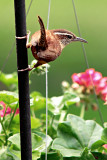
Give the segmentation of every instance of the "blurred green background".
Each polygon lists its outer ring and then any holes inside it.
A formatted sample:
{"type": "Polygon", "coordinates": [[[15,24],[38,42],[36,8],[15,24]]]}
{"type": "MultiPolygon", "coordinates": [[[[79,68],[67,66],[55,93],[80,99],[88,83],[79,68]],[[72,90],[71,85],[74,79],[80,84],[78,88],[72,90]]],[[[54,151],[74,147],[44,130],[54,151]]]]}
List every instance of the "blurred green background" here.
{"type": "MultiPolygon", "coordinates": [[[[107,76],[107,36],[107,1],[105,0],[102,1],[98,0],[89,1],[91,0],[74,0],[76,8],[79,21],[80,28],[82,35],[82,37],[88,41],[88,44],[85,44],[85,47],[90,68],[94,68],[99,71],[104,75],[102,76],[107,76]]],[[[60,57],[55,61],[50,63],[51,67],[50,67],[48,76],[49,86],[49,97],[61,95],[62,92],[61,87],[61,83],[64,79],[71,83],[71,75],[76,72],[76,73],[85,71],[86,65],[81,46],[82,45],[78,42],[69,45],[64,49],[60,57]]],[[[3,65],[9,51],[10,50],[15,39],[15,34],[14,11],[14,1],[13,0],[9,1],[1,1],[0,4],[0,44],[0,70],[3,65]]],[[[49,29],[56,29],[61,28],[69,30],[76,34],[78,37],[78,33],[72,4],[72,0],[52,0],[51,5],[50,18],[49,29]]],[[[37,19],[37,15],[41,16],[46,26],[47,25],[48,5],[49,0],[34,0],[26,20],[27,22],[27,29],[33,33],[39,29],[39,25],[37,19]]],[[[41,76],[32,75],[32,83],[30,87],[30,91],[36,90],[41,92],[45,97],[45,75],[41,76]]],[[[5,73],[9,73],[13,72],[17,70],[16,50],[14,49],[6,64],[4,71],[5,73]]],[[[31,53],[30,48],[28,52],[29,64],[34,59],[31,53]]],[[[95,112],[87,112],[87,118],[91,118],[96,113],[95,112]]],[[[105,121],[106,119],[106,105],[102,109],[104,116],[105,121]]],[[[31,0],[26,0],[26,10],[28,7],[31,0]]],[[[0,90],[4,89],[4,85],[0,84],[0,90]]],[[[99,119],[98,117],[98,121],[100,121],[99,119]]]]}

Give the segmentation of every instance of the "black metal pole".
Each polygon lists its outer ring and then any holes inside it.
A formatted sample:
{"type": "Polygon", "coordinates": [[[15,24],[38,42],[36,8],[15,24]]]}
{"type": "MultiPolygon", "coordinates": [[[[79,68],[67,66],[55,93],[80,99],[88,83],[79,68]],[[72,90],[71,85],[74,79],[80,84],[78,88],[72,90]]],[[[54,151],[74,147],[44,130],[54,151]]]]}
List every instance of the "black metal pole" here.
{"type": "MultiPolygon", "coordinates": [[[[31,138],[31,128],[30,111],[30,106],[29,89],[29,80],[28,71],[24,71],[26,72],[18,72],[18,79],[19,95],[19,99],[20,117],[20,128],[21,146],[21,160],[32,160],[32,155],[31,138]]],[[[25,5],[25,0],[14,0],[15,11],[15,15],[16,33],[16,37],[17,55],[17,66],[18,70],[23,69],[28,67],[28,61],[26,45],[26,22],[25,5]]]]}

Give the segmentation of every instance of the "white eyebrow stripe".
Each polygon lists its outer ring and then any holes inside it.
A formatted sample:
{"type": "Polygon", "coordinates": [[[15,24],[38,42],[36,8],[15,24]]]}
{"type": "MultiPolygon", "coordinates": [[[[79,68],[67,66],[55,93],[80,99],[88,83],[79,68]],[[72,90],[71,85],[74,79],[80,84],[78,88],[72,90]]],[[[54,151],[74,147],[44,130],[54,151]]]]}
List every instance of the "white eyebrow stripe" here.
{"type": "Polygon", "coordinates": [[[66,33],[56,32],[54,34],[58,35],[56,34],[61,35],[68,35],[72,36],[73,35],[66,33]]]}

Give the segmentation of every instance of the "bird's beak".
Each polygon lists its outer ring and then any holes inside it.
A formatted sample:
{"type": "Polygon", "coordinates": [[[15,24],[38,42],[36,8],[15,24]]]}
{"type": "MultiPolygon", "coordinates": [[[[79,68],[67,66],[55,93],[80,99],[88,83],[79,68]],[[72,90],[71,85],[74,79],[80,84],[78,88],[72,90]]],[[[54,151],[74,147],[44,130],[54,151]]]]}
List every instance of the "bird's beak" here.
{"type": "Polygon", "coordinates": [[[77,37],[72,40],[74,41],[78,41],[86,43],[88,43],[85,39],[78,37],[77,37]]]}

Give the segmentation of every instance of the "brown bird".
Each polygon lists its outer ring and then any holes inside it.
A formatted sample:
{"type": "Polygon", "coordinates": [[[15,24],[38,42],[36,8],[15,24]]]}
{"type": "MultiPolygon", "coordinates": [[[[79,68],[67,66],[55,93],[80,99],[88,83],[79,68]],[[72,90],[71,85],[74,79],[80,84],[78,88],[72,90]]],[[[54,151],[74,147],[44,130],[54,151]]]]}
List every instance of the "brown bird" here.
{"type": "Polygon", "coordinates": [[[38,20],[40,25],[40,31],[35,32],[31,37],[31,41],[26,45],[27,48],[31,48],[32,53],[35,59],[37,59],[37,63],[35,64],[33,68],[28,68],[20,70],[21,71],[29,70],[29,71],[43,64],[53,61],[58,57],[59,57],[62,51],[65,46],[72,42],[78,41],[82,42],[87,43],[87,41],[81,38],[76,36],[76,35],[71,32],[64,29],[46,30],[45,29],[44,24],[40,16],[38,16],[38,20]]]}

